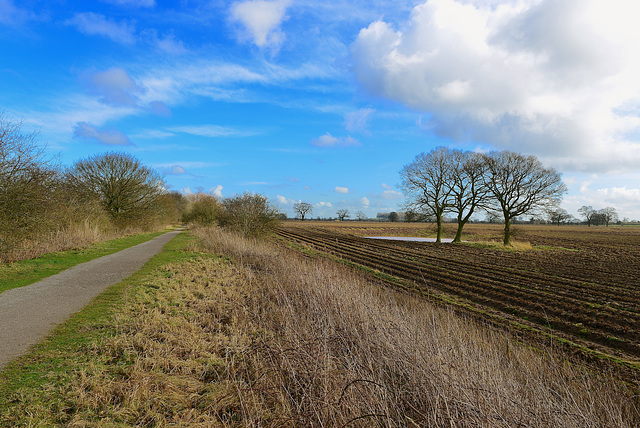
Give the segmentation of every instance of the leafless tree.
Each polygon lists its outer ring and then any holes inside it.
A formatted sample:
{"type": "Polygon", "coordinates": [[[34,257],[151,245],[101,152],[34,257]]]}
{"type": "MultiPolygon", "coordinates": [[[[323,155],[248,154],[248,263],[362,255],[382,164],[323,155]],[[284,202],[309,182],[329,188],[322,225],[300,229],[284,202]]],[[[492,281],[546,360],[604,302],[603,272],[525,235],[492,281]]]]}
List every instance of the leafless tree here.
{"type": "Polygon", "coordinates": [[[610,226],[608,225],[613,222],[617,222],[619,219],[618,214],[615,208],[611,207],[607,207],[603,209],[598,211],[599,214],[601,214],[603,219],[606,226],[610,226]]]}
{"type": "Polygon", "coordinates": [[[485,176],[485,181],[495,200],[495,209],[501,212],[504,218],[505,225],[504,232],[504,245],[510,245],[511,235],[511,220],[516,217],[527,213],[537,208],[541,208],[553,204],[557,204],[567,189],[562,181],[561,174],[552,168],[545,168],[535,156],[528,156],[508,151],[493,152],[485,156],[488,172],[485,176]]]}
{"type": "Polygon", "coordinates": [[[346,209],[341,209],[336,212],[337,216],[340,221],[344,221],[344,219],[350,216],[349,211],[346,209]]]}
{"type": "Polygon", "coordinates": [[[358,211],[357,213],[356,211],[356,217],[359,221],[363,221],[368,219],[367,215],[363,212],[362,211],[358,211]]]}
{"type": "Polygon", "coordinates": [[[151,212],[157,199],[164,191],[163,178],[154,170],[145,166],[137,159],[130,154],[110,152],[94,156],[78,161],[68,170],[67,177],[80,192],[89,195],[98,195],[103,206],[117,224],[121,225],[139,221],[151,212]]]}
{"type": "Polygon", "coordinates": [[[400,172],[402,189],[409,200],[408,205],[411,205],[417,209],[435,217],[437,226],[437,235],[436,242],[441,242],[442,230],[442,218],[444,213],[450,210],[453,203],[453,198],[450,184],[453,172],[452,155],[451,150],[445,147],[438,147],[430,152],[418,154],[413,162],[404,166],[400,172]]]}
{"type": "Polygon", "coordinates": [[[51,159],[45,158],[44,149],[38,146],[36,141],[37,133],[22,133],[22,122],[15,122],[6,119],[0,111],[0,249],[10,246],[12,241],[44,230],[51,226],[50,221],[53,206],[57,205],[56,190],[59,184],[59,175],[51,159]]]}
{"type": "Polygon", "coordinates": [[[594,207],[590,206],[582,206],[578,211],[585,219],[589,227],[590,226],[591,226],[593,222],[594,217],[597,213],[598,212],[592,208],[594,207]]]}
{"type": "Polygon", "coordinates": [[[572,218],[572,215],[570,214],[564,209],[557,206],[549,206],[546,211],[550,222],[559,226],[560,224],[572,218]]]}
{"type": "Polygon", "coordinates": [[[451,201],[450,206],[452,212],[456,213],[458,226],[456,234],[453,242],[460,242],[462,237],[462,232],[465,225],[476,211],[479,208],[484,208],[491,194],[484,178],[487,168],[483,154],[472,152],[466,152],[458,150],[454,150],[450,152],[452,167],[452,172],[450,176],[449,183],[451,195],[451,201]]]}
{"type": "Polygon", "coordinates": [[[313,207],[310,203],[304,202],[298,202],[293,205],[293,209],[296,214],[296,217],[300,218],[301,221],[305,221],[304,220],[307,215],[311,215],[313,211],[313,207]]]}

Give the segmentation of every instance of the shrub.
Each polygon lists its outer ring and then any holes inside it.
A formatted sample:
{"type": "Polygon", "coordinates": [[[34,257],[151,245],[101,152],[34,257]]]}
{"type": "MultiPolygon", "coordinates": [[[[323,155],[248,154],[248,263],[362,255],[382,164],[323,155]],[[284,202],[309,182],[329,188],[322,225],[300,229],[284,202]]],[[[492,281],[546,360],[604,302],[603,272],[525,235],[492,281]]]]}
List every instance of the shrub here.
{"type": "Polygon", "coordinates": [[[246,192],[248,193],[224,199],[222,203],[223,210],[219,219],[219,224],[225,228],[239,232],[246,236],[258,236],[266,234],[277,225],[280,212],[271,204],[266,196],[246,192]]]}

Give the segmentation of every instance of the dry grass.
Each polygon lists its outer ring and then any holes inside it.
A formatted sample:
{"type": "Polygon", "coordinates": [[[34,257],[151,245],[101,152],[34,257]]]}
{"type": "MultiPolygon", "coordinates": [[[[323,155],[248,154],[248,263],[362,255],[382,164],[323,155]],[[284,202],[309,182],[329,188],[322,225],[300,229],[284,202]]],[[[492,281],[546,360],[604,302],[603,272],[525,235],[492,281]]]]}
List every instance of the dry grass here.
{"type": "Polygon", "coordinates": [[[198,233],[215,251],[230,255],[259,274],[261,295],[253,312],[259,315],[258,322],[276,335],[255,344],[254,364],[263,375],[255,386],[290,412],[285,417],[295,425],[342,426],[348,424],[366,426],[575,426],[635,426],[640,420],[637,409],[637,399],[605,377],[584,372],[568,364],[551,350],[542,352],[514,344],[502,334],[446,311],[437,309],[414,297],[383,289],[362,276],[327,261],[308,260],[256,242],[249,242],[211,230],[198,233]]]}
{"type": "MultiPolygon", "coordinates": [[[[638,399],[606,377],[581,371],[562,360],[551,350],[539,351],[515,343],[501,333],[406,294],[386,289],[362,274],[324,259],[319,261],[264,242],[252,241],[213,228],[194,230],[210,253],[227,255],[229,259],[205,255],[165,267],[144,288],[131,290],[123,313],[117,317],[118,334],[102,342],[86,346],[91,362],[76,373],[74,382],[58,392],[63,403],[54,419],[71,426],[387,426],[391,427],[436,426],[630,427],[639,425],[638,399]]],[[[34,422],[49,409],[32,409],[34,422]]]]}

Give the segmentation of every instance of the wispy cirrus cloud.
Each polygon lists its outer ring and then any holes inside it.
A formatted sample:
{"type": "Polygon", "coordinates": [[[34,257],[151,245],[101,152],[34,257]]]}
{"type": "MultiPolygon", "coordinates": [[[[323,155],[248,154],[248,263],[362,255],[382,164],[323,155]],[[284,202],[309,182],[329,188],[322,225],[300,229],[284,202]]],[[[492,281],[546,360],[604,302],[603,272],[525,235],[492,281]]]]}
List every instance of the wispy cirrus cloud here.
{"type": "Polygon", "coordinates": [[[127,21],[117,22],[109,19],[103,15],[91,12],[76,13],[71,19],[66,21],[66,24],[76,27],[81,32],[88,35],[100,36],[108,38],[118,43],[125,44],[134,44],[136,40],[135,34],[136,30],[134,25],[127,21]]]}
{"type": "Polygon", "coordinates": [[[198,136],[215,138],[216,137],[244,137],[258,135],[259,132],[252,130],[245,130],[209,124],[209,125],[178,126],[168,128],[169,131],[174,132],[179,132],[198,136]]]}

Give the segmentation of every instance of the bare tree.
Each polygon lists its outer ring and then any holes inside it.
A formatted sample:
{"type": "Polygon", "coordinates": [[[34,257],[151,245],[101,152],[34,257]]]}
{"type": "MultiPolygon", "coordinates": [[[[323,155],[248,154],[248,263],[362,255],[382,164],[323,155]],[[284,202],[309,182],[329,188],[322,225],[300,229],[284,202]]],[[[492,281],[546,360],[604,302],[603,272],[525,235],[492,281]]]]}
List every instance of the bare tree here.
{"type": "Polygon", "coordinates": [[[486,184],[495,198],[495,209],[501,212],[504,218],[505,225],[504,232],[504,245],[511,245],[511,220],[516,217],[527,213],[537,208],[541,208],[558,202],[567,190],[561,179],[561,174],[552,168],[545,168],[537,158],[531,155],[527,156],[507,151],[493,152],[485,156],[488,172],[485,177],[486,184]]]}
{"type": "Polygon", "coordinates": [[[300,218],[301,221],[305,221],[304,220],[307,215],[312,215],[313,209],[312,205],[310,203],[304,202],[298,202],[293,205],[293,209],[296,214],[296,217],[300,218]]]}
{"type": "Polygon", "coordinates": [[[582,206],[578,211],[585,219],[589,227],[592,225],[594,217],[597,213],[598,212],[592,208],[594,207],[590,206],[582,206]]]}
{"type": "Polygon", "coordinates": [[[487,168],[483,155],[475,152],[465,152],[457,150],[452,150],[451,155],[452,171],[449,183],[451,195],[451,211],[457,214],[457,221],[458,225],[456,234],[453,242],[460,242],[462,237],[462,233],[464,226],[469,220],[476,210],[485,206],[491,194],[487,186],[484,178],[487,168]]]}
{"type": "Polygon", "coordinates": [[[547,215],[550,221],[554,224],[560,226],[560,224],[572,218],[572,215],[570,214],[564,209],[557,206],[550,206],[547,210],[547,215]]]}
{"type": "Polygon", "coordinates": [[[117,224],[124,224],[141,220],[151,211],[157,198],[164,192],[162,177],[154,170],[145,166],[137,159],[130,154],[110,152],[78,161],[70,168],[67,175],[69,179],[79,191],[91,195],[98,195],[103,206],[117,224]]]}
{"type": "Polygon", "coordinates": [[[388,216],[388,221],[392,222],[396,222],[399,221],[399,216],[397,212],[390,212],[388,216]]]}
{"type": "Polygon", "coordinates": [[[340,221],[344,221],[344,219],[349,217],[350,215],[348,210],[346,209],[341,209],[336,212],[337,216],[340,221]]]}
{"type": "Polygon", "coordinates": [[[619,219],[618,214],[615,208],[611,207],[606,207],[597,213],[601,214],[603,219],[606,226],[610,226],[608,225],[613,222],[617,222],[619,219]]]}
{"type": "Polygon", "coordinates": [[[359,211],[357,212],[356,213],[356,217],[359,221],[363,221],[368,219],[368,218],[364,212],[360,211],[359,211]]]}
{"type": "Polygon", "coordinates": [[[435,217],[437,226],[437,233],[436,242],[441,242],[442,230],[442,218],[444,213],[449,210],[453,203],[452,191],[450,183],[453,170],[451,150],[445,147],[438,147],[430,152],[418,154],[411,164],[405,165],[400,172],[401,178],[401,187],[409,200],[407,205],[411,205],[417,209],[435,217]]]}
{"type": "Polygon", "coordinates": [[[59,175],[50,159],[45,158],[43,148],[39,147],[36,142],[37,133],[22,133],[22,122],[14,122],[5,119],[0,111],[0,250],[7,249],[19,238],[34,235],[51,227],[52,207],[57,204],[56,189],[59,184],[59,175]]]}

